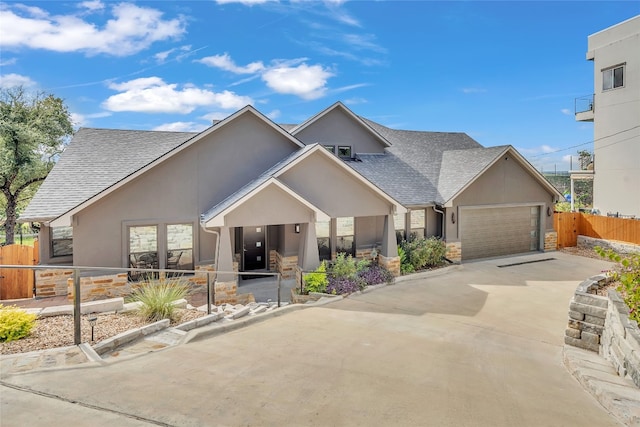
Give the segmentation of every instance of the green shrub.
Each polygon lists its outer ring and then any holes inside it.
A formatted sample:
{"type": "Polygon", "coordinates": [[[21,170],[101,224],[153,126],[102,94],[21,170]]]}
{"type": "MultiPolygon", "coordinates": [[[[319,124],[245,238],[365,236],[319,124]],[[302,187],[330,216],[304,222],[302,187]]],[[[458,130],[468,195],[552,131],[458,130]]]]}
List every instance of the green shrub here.
{"type": "Polygon", "coordinates": [[[412,264],[410,263],[406,253],[402,246],[400,245],[397,250],[398,250],[398,255],[400,259],[400,264],[401,274],[406,275],[404,274],[409,274],[415,271],[415,270],[412,264]]]}
{"type": "Polygon", "coordinates": [[[328,284],[328,280],[326,272],[326,264],[324,260],[320,265],[314,272],[306,274],[304,277],[304,293],[315,292],[324,293],[326,290],[328,284]]]}
{"type": "MultiPolygon", "coordinates": [[[[435,237],[431,237],[427,239],[419,237],[415,237],[408,241],[402,241],[401,247],[405,255],[405,263],[411,265],[414,270],[418,270],[425,267],[435,267],[444,264],[444,257],[446,253],[446,246],[443,241],[435,237]]],[[[401,271],[402,269],[402,256],[401,258],[401,271]]],[[[407,271],[410,268],[406,267],[407,271]]]]}
{"type": "Polygon", "coordinates": [[[332,277],[349,279],[350,278],[355,278],[357,271],[357,267],[355,259],[351,255],[347,255],[341,252],[337,254],[336,260],[334,262],[330,272],[332,277]]]}
{"type": "Polygon", "coordinates": [[[640,253],[635,253],[623,255],[618,254],[610,249],[606,250],[598,246],[594,248],[598,254],[602,257],[617,263],[616,267],[610,272],[611,278],[619,283],[618,289],[621,293],[625,302],[630,309],[629,318],[640,323],[640,253]]]}
{"type": "Polygon", "coordinates": [[[15,306],[4,306],[0,303],[0,342],[10,342],[28,336],[35,325],[37,315],[27,313],[23,310],[15,306]]]}
{"type": "Polygon", "coordinates": [[[133,291],[129,299],[131,301],[140,301],[142,304],[138,310],[139,315],[145,319],[153,322],[165,319],[173,319],[175,308],[174,301],[182,299],[187,295],[188,289],[185,282],[179,278],[147,280],[137,289],[133,291]]]}

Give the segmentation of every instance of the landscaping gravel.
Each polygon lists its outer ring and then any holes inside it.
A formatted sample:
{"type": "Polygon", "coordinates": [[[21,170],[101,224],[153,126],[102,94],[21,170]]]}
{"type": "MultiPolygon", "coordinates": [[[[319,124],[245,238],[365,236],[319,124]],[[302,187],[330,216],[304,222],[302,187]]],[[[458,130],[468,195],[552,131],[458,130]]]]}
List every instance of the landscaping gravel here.
{"type": "MultiPolygon", "coordinates": [[[[73,316],[65,315],[61,316],[45,317],[36,319],[36,325],[29,336],[16,341],[0,343],[0,354],[14,354],[74,345],[74,331],[73,316]]],[[[94,343],[91,343],[91,328],[87,320],[87,316],[83,315],[81,321],[81,332],[82,342],[93,344],[126,331],[140,327],[150,323],[133,313],[111,313],[99,315],[94,331],[94,343]]],[[[174,326],[203,316],[207,313],[195,310],[177,309],[175,313],[177,319],[170,324],[174,326]]]]}

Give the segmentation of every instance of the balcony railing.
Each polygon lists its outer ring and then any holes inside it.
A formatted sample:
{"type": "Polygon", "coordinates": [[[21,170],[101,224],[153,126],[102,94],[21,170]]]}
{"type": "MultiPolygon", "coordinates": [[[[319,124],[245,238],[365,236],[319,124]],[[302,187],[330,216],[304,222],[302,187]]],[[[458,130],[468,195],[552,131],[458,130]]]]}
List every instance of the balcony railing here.
{"type": "Polygon", "coordinates": [[[590,111],[594,111],[594,94],[589,95],[578,98],[575,99],[575,114],[577,114],[590,111]]]}

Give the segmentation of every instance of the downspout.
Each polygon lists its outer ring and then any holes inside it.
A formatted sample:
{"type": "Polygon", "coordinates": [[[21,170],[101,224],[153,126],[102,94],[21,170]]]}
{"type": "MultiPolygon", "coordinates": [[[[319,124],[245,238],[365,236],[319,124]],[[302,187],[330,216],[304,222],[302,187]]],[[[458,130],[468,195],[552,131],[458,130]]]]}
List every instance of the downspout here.
{"type": "MultiPolygon", "coordinates": [[[[441,238],[443,238],[444,240],[445,220],[445,212],[441,210],[439,210],[435,201],[433,201],[433,210],[437,213],[441,214],[442,215],[441,238]]],[[[445,260],[451,264],[453,264],[453,261],[445,257],[444,258],[445,260]]]]}
{"type": "Polygon", "coordinates": [[[202,229],[205,233],[208,233],[216,235],[216,251],[214,261],[217,270],[218,266],[219,249],[220,245],[220,234],[218,231],[212,230],[207,229],[204,222],[204,217],[202,214],[200,217],[200,225],[202,229]]]}

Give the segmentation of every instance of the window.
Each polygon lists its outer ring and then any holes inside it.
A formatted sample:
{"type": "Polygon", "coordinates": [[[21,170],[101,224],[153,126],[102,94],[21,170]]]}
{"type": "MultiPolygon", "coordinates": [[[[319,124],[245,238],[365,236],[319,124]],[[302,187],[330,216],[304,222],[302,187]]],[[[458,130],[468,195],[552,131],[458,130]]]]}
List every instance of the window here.
{"type": "Polygon", "coordinates": [[[318,244],[319,254],[320,261],[325,260],[331,260],[330,230],[330,221],[320,221],[315,223],[316,231],[316,235],[318,244]]]}
{"type": "Polygon", "coordinates": [[[425,209],[420,209],[418,210],[410,210],[410,231],[411,237],[420,237],[424,238],[425,236],[426,221],[425,220],[425,209]]]}
{"type": "Polygon", "coordinates": [[[193,253],[193,224],[171,224],[167,226],[167,261],[166,268],[172,270],[194,270],[193,253]]]}
{"type": "Polygon", "coordinates": [[[355,256],[354,221],[354,217],[336,218],[336,252],[343,252],[349,255],[355,256]]]}
{"type": "Polygon", "coordinates": [[[51,256],[54,257],[68,256],[73,255],[73,228],[69,226],[67,227],[55,227],[51,228],[51,256]]]}
{"type": "Polygon", "coordinates": [[[324,148],[328,151],[334,154],[335,154],[335,145],[323,145],[324,148]]]}
{"type": "Polygon", "coordinates": [[[155,269],[159,268],[158,255],[158,230],[156,225],[150,226],[135,226],[129,228],[129,253],[130,263],[132,268],[151,268],[155,269]]]}
{"type": "Polygon", "coordinates": [[[338,156],[342,158],[350,158],[352,157],[351,146],[338,146],[338,156]]]}
{"type": "Polygon", "coordinates": [[[613,89],[624,86],[624,66],[622,65],[603,70],[603,90],[608,90],[613,89]]]}
{"type": "Polygon", "coordinates": [[[406,239],[405,220],[405,214],[397,214],[393,216],[394,221],[394,225],[396,236],[397,243],[399,244],[406,239]]]}

